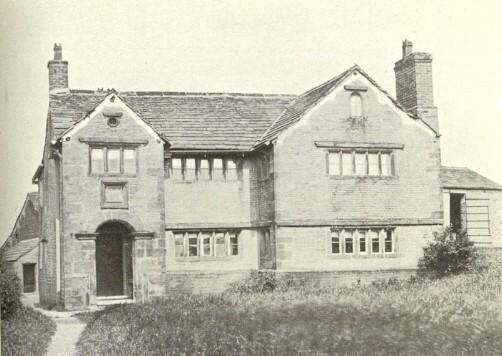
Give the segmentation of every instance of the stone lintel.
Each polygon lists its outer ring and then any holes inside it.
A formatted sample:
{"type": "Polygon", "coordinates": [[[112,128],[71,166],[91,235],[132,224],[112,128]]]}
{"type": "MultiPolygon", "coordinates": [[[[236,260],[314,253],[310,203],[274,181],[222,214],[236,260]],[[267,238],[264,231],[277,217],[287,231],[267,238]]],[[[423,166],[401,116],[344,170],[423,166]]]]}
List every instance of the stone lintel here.
{"type": "Polygon", "coordinates": [[[90,233],[83,232],[79,233],[76,233],[75,236],[76,239],[82,241],[96,240],[96,239],[99,234],[97,233],[90,233]]]}
{"type": "Polygon", "coordinates": [[[150,240],[154,238],[155,234],[154,232],[132,232],[131,235],[132,236],[134,240],[150,240]]]}

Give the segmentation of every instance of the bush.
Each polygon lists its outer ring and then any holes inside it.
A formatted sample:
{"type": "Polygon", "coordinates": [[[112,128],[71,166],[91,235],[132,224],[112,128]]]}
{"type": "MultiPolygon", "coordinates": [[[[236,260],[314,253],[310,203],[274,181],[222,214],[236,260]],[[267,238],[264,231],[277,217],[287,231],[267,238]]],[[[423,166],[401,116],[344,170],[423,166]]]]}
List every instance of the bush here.
{"type": "Polygon", "coordinates": [[[276,291],[299,290],[305,288],[306,282],[302,279],[291,279],[278,276],[276,272],[272,271],[261,270],[257,271],[252,271],[249,276],[232,284],[231,285],[227,292],[230,293],[242,294],[265,293],[276,291]]]}
{"type": "Polygon", "coordinates": [[[424,256],[419,260],[418,267],[418,275],[423,277],[436,278],[441,278],[452,275],[456,275],[471,271],[475,268],[478,257],[478,253],[473,242],[469,241],[466,231],[455,233],[454,234],[450,228],[446,228],[443,232],[434,234],[434,241],[430,242],[424,249],[424,256]]]}
{"type": "Polygon", "coordinates": [[[7,319],[16,312],[21,305],[21,291],[20,282],[19,278],[15,275],[11,273],[5,272],[0,272],[0,293],[1,315],[1,319],[7,319]]]}
{"type": "Polygon", "coordinates": [[[45,354],[52,337],[56,329],[56,324],[52,319],[31,308],[20,306],[8,319],[2,322],[1,338],[2,342],[0,354],[6,356],[13,355],[40,356],[45,354]]]}
{"type": "Polygon", "coordinates": [[[267,292],[275,290],[278,286],[279,282],[276,276],[276,273],[272,271],[252,271],[249,276],[232,284],[229,288],[230,292],[239,293],[260,293],[267,292]]]}

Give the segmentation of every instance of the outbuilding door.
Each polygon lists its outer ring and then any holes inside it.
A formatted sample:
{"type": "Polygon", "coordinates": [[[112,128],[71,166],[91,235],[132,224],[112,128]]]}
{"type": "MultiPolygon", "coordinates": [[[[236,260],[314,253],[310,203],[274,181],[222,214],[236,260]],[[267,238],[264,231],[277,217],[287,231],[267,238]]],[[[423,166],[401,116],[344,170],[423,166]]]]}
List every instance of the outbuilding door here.
{"type": "Polygon", "coordinates": [[[26,293],[31,293],[36,291],[36,284],[35,269],[35,265],[36,264],[33,263],[29,264],[23,264],[23,292],[26,293]]]}

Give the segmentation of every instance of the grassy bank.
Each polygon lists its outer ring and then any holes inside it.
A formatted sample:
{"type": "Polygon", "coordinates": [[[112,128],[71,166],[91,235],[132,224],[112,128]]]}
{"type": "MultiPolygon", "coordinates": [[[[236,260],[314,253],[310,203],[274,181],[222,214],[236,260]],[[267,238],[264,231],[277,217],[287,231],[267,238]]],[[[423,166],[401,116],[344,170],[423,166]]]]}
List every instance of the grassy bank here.
{"type": "Polygon", "coordinates": [[[50,342],[51,338],[55,331],[57,325],[50,318],[30,308],[24,307],[20,307],[17,311],[6,320],[2,320],[1,331],[2,342],[1,349],[1,355],[10,356],[16,356],[20,355],[27,356],[38,356],[44,355],[50,342]]]}
{"type": "Polygon", "coordinates": [[[218,355],[289,355],[293,354],[410,355],[495,355],[502,349],[502,267],[493,264],[488,271],[435,281],[382,283],[377,285],[315,290],[303,288],[263,294],[248,294],[228,293],[217,296],[177,296],[144,304],[116,306],[97,313],[91,318],[78,343],[80,355],[190,355],[195,354],[218,355]]]}

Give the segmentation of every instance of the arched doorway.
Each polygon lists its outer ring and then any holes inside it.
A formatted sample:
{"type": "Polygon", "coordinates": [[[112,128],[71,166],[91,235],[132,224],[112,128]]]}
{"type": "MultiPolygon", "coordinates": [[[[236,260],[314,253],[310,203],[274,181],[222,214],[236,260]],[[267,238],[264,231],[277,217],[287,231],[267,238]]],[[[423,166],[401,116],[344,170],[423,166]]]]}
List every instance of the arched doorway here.
{"type": "Polygon", "coordinates": [[[96,279],[97,297],[101,297],[120,296],[128,298],[132,298],[133,292],[133,273],[131,228],[120,222],[107,222],[99,227],[97,230],[98,235],[96,241],[96,279]]]}

